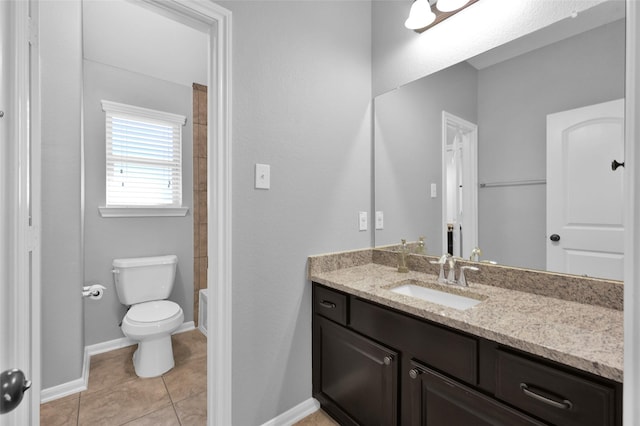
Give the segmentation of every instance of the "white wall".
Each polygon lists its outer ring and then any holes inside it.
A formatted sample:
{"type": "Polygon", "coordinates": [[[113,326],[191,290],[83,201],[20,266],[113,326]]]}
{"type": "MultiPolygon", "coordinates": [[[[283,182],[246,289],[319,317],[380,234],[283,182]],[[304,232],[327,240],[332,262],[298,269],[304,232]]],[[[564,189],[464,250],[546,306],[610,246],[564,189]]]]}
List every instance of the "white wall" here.
{"type": "Polygon", "coordinates": [[[83,33],[84,57],[89,60],[140,73],[145,75],[190,87],[193,82],[206,85],[207,81],[207,63],[208,39],[204,33],[161,15],[139,4],[125,0],[83,0],[83,33]]]}
{"type": "Polygon", "coordinates": [[[40,29],[42,120],[42,279],[41,283],[42,315],[42,389],[79,379],[81,375],[84,347],[81,290],[83,279],[81,165],[81,90],[82,86],[81,59],[81,6],[79,2],[45,0],[40,2],[40,29]]]}
{"type": "Polygon", "coordinates": [[[300,1],[242,1],[220,3],[233,12],[233,383],[233,423],[239,425],[262,424],[311,397],[311,286],[306,280],[306,257],[312,254],[371,246],[370,232],[358,232],[358,211],[369,211],[371,202],[370,35],[370,2],[300,1]],[[271,164],[271,190],[253,190],[254,163],[271,164]]]}
{"type": "Polygon", "coordinates": [[[375,0],[373,4],[372,38],[373,48],[372,63],[373,95],[378,95],[421,77],[440,70],[485,51],[567,17],[574,11],[580,12],[605,0],[483,0],[421,34],[406,29],[403,24],[408,15],[411,2],[388,0],[375,0]]]}

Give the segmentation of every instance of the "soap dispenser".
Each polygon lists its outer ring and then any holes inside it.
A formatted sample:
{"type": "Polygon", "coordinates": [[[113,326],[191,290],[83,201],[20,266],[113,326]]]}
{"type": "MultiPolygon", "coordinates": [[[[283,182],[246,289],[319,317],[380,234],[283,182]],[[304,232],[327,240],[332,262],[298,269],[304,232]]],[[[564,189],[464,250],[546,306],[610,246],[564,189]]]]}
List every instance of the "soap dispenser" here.
{"type": "Polygon", "coordinates": [[[407,240],[403,239],[401,241],[401,246],[398,253],[398,272],[402,273],[406,273],[409,272],[409,268],[407,266],[407,260],[408,250],[407,246],[406,241],[407,240]]]}

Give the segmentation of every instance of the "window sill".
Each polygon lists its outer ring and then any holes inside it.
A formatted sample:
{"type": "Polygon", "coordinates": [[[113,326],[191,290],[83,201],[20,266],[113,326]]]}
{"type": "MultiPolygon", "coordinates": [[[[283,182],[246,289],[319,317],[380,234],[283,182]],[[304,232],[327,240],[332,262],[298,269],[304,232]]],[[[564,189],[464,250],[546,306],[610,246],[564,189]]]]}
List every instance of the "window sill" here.
{"type": "Polygon", "coordinates": [[[101,217],[107,218],[128,217],[185,217],[189,209],[188,207],[98,207],[101,217]]]}

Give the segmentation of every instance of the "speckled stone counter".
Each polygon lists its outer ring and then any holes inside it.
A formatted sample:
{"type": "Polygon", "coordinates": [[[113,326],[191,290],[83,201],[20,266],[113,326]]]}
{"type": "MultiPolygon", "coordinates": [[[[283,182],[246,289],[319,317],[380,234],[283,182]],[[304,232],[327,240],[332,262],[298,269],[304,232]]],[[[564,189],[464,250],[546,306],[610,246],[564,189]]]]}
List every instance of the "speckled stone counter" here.
{"type": "Polygon", "coordinates": [[[604,307],[601,303],[589,304],[493,285],[475,283],[472,273],[467,274],[470,288],[455,287],[457,293],[483,300],[479,304],[466,310],[457,310],[395,293],[389,290],[409,280],[417,280],[430,287],[449,289],[453,287],[437,283],[437,275],[413,270],[408,273],[398,273],[395,267],[374,262],[374,250],[362,250],[350,252],[309,257],[308,276],[311,281],[441,324],[485,338],[619,382],[623,381],[623,310],[604,307]]]}

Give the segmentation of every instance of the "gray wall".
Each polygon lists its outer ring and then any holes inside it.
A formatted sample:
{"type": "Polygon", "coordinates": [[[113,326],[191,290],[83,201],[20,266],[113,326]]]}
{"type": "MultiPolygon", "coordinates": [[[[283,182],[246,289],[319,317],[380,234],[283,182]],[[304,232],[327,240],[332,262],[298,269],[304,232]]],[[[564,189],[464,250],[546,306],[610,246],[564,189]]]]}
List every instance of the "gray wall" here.
{"type": "Polygon", "coordinates": [[[126,307],[119,302],[111,273],[113,258],[136,257],[169,254],[176,254],[179,260],[174,288],[170,298],[182,307],[186,321],[193,321],[193,220],[192,211],[193,189],[192,154],[192,88],[108,65],[84,60],[84,79],[85,183],[85,266],[84,279],[86,283],[100,282],[107,287],[103,299],[96,301],[85,299],[85,344],[89,345],[119,338],[123,336],[118,324],[124,315],[126,307]],[[102,218],[97,207],[105,205],[105,114],[102,110],[101,99],[187,116],[186,125],[182,127],[183,205],[191,208],[186,217],[102,218]]]}
{"type": "Polygon", "coordinates": [[[384,212],[384,229],[375,231],[375,246],[399,243],[399,237],[416,242],[419,236],[425,236],[428,254],[442,254],[442,170],[441,165],[442,135],[442,110],[446,111],[471,122],[476,122],[477,88],[477,71],[467,63],[460,63],[447,69],[411,83],[375,98],[375,208],[384,212]],[[430,198],[429,183],[437,183],[437,198],[430,198]]]}
{"type": "Polygon", "coordinates": [[[372,89],[374,96],[381,94],[422,77],[443,69],[550,24],[569,17],[572,12],[580,12],[607,0],[551,1],[529,0],[507,1],[484,1],[475,3],[467,9],[421,34],[407,30],[404,26],[411,5],[410,1],[386,0],[374,0],[372,4],[372,40],[373,44],[372,59],[372,89]]]}
{"type": "MultiPolygon", "coordinates": [[[[623,19],[479,71],[478,78],[479,164],[479,182],[546,179],[546,118],[548,114],[616,99],[624,97],[625,31],[623,19]]],[[[484,188],[479,191],[479,244],[485,256],[504,264],[540,269],[546,269],[546,186],[484,188]]]]}
{"type": "Polygon", "coordinates": [[[77,2],[41,1],[40,6],[40,28],[42,123],[42,227],[41,238],[42,262],[41,266],[42,334],[42,361],[42,389],[81,378],[84,345],[83,332],[83,308],[80,294],[83,281],[81,166],[81,88],[82,84],[81,43],[81,5],[77,2]]]}
{"type": "Polygon", "coordinates": [[[308,255],[370,246],[371,233],[358,231],[358,211],[369,211],[371,203],[371,117],[370,106],[371,4],[366,2],[302,1],[244,1],[220,3],[233,12],[233,399],[233,423],[239,425],[262,424],[311,397],[311,287],[306,278],[306,259],[308,255]],[[254,163],[271,164],[271,190],[254,190],[254,163]]]}

